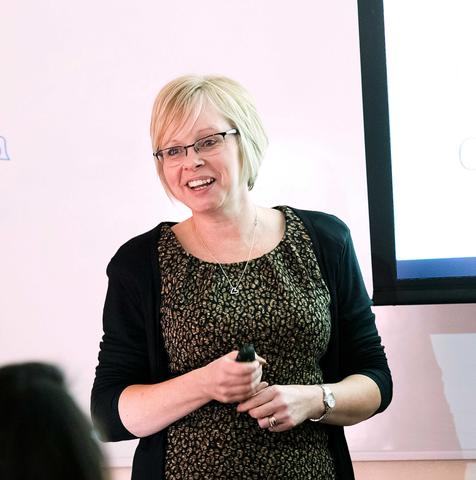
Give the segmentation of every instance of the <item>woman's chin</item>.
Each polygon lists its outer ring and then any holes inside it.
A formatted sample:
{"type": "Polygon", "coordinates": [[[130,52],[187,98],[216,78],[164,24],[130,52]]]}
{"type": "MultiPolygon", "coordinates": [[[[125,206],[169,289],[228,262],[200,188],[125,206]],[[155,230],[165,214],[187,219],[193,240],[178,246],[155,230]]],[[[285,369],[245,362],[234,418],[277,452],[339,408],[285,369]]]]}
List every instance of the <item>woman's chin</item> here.
{"type": "Polygon", "coordinates": [[[189,208],[194,212],[199,213],[203,213],[215,210],[221,206],[222,202],[217,198],[213,198],[210,196],[206,198],[204,197],[198,197],[192,198],[188,197],[184,203],[189,208]]]}
{"type": "Polygon", "coordinates": [[[198,191],[193,191],[192,192],[190,188],[186,193],[182,199],[183,203],[193,211],[200,212],[217,209],[221,206],[223,202],[223,198],[219,195],[217,195],[218,192],[211,187],[198,191]]]}

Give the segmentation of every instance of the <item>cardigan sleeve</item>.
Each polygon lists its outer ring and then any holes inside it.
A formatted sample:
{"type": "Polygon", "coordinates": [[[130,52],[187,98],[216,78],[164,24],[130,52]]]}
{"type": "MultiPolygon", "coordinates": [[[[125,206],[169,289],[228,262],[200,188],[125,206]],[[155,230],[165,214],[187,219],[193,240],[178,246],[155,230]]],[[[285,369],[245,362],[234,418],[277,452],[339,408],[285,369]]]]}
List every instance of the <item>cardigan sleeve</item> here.
{"type": "Polygon", "coordinates": [[[381,404],[376,413],[383,411],[390,403],[392,396],[392,380],[385,353],[375,323],[375,317],[371,309],[371,302],[365,287],[354,249],[349,229],[346,227],[336,278],[337,306],[338,327],[342,341],[341,353],[342,367],[342,373],[346,376],[353,374],[363,374],[374,380],[378,386],[381,394],[381,404]]]}
{"type": "Polygon", "coordinates": [[[104,334],[100,344],[99,361],[92,390],[91,401],[91,412],[93,421],[102,438],[107,441],[116,441],[137,438],[125,428],[119,416],[118,407],[119,396],[126,387],[133,384],[146,384],[150,378],[147,351],[147,346],[144,315],[144,309],[140,288],[118,259],[114,256],[107,268],[107,274],[109,279],[103,314],[103,324],[104,334]]]}

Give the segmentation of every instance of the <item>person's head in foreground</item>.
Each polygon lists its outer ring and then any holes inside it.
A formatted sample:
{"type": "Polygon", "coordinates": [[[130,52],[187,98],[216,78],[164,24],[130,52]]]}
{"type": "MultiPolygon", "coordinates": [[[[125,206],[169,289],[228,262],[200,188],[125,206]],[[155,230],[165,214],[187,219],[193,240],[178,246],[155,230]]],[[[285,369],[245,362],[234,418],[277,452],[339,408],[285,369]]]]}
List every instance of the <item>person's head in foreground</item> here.
{"type": "Polygon", "coordinates": [[[34,362],[8,365],[0,368],[0,479],[8,480],[100,480],[104,478],[102,470],[103,459],[100,449],[93,437],[90,424],[67,391],[62,373],[57,367],[47,364],[34,362]]]}

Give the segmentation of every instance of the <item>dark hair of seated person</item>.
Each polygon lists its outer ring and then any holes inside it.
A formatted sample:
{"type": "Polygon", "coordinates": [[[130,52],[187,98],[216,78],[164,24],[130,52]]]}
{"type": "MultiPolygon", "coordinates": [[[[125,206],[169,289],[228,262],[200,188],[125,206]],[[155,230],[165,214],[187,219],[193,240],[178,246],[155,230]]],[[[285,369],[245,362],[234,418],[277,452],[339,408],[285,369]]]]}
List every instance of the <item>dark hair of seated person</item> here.
{"type": "Polygon", "coordinates": [[[0,480],[104,480],[102,453],[94,437],[90,423],[80,410],[68,392],[61,371],[53,365],[41,363],[24,363],[8,365],[0,368],[0,480]]]}

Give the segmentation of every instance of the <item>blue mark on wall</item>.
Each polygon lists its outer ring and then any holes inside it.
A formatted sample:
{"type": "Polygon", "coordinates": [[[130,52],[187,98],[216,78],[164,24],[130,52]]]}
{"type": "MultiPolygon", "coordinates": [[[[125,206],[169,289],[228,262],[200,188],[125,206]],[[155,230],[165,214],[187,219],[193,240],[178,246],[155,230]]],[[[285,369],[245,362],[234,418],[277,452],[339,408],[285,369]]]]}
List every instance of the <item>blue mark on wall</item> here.
{"type": "Polygon", "coordinates": [[[0,160],[10,160],[7,151],[6,139],[4,137],[0,136],[0,160]]]}

